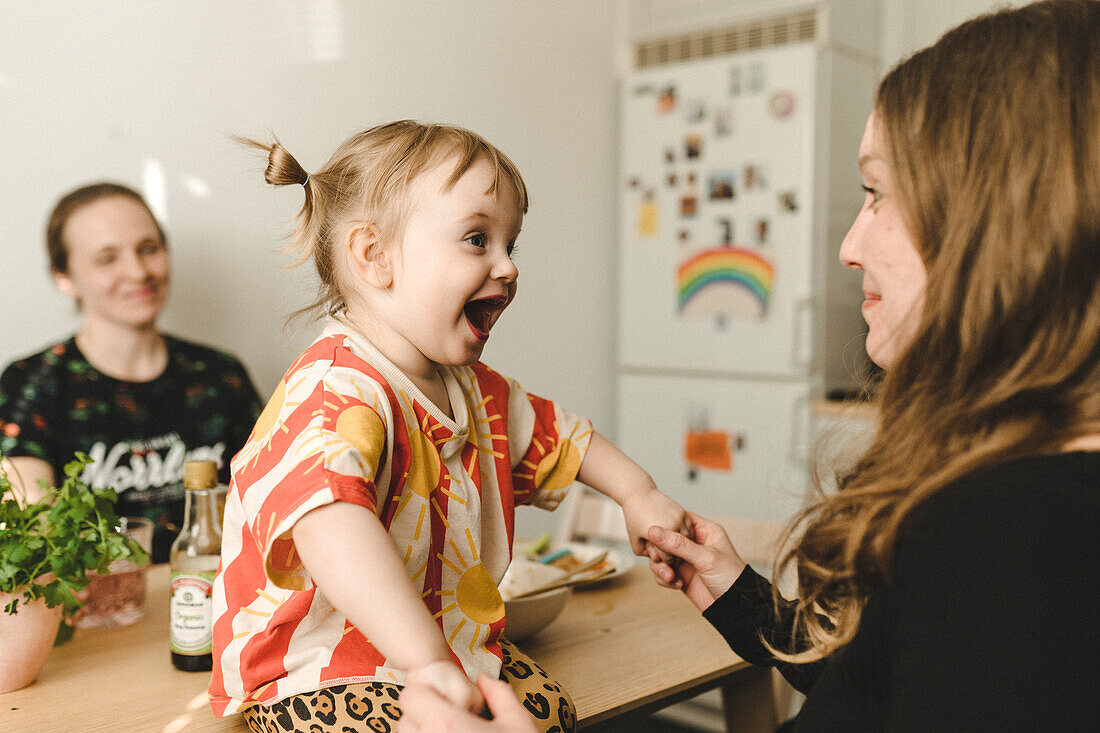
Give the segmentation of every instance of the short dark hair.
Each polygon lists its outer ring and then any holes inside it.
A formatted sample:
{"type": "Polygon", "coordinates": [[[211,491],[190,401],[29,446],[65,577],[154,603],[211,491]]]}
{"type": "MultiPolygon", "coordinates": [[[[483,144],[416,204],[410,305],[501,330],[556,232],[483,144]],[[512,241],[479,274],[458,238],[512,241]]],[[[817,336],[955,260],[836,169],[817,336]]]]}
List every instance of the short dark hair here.
{"type": "Polygon", "coordinates": [[[67,221],[77,210],[98,200],[104,198],[119,196],[132,199],[146,209],[156,226],[163,245],[168,243],[163,229],[140,193],[124,185],[111,182],[101,182],[80,187],[68,193],[57,202],[48,219],[46,231],[46,246],[51,274],[68,274],[69,250],[62,238],[62,231],[67,221]]]}

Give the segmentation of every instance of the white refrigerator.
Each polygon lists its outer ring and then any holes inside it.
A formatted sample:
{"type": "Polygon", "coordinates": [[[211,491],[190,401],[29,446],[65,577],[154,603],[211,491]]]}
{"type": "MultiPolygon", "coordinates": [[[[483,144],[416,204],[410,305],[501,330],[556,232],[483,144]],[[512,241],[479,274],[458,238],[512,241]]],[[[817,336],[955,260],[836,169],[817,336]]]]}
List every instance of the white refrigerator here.
{"type": "Polygon", "coordinates": [[[811,404],[828,390],[851,388],[864,359],[859,277],[844,271],[836,258],[841,239],[862,201],[855,155],[877,75],[873,64],[811,41],[650,68],[626,75],[620,85],[619,372],[618,433],[620,445],[649,471],[664,492],[698,512],[784,522],[803,504],[810,484],[809,464],[813,450],[811,404]]]}

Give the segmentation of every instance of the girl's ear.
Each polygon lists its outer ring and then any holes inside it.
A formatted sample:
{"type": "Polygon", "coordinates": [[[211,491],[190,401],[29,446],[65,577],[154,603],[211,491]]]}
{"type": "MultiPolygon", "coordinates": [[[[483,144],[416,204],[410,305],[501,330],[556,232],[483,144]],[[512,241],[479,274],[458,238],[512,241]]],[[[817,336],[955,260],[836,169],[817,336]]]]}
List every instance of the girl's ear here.
{"type": "Polygon", "coordinates": [[[393,259],[376,226],[369,223],[361,223],[352,227],[347,234],[345,244],[349,262],[357,276],[371,286],[381,289],[387,289],[393,282],[393,259]]]}

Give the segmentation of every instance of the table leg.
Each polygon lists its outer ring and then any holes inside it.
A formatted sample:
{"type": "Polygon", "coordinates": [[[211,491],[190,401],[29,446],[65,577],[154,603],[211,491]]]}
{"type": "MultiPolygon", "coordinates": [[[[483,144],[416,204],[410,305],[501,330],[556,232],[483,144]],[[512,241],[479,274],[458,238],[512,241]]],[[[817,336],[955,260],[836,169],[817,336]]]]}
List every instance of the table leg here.
{"type": "Polygon", "coordinates": [[[721,686],[726,732],[731,733],[774,733],[778,723],[776,713],[771,669],[753,667],[735,675],[721,686]]]}

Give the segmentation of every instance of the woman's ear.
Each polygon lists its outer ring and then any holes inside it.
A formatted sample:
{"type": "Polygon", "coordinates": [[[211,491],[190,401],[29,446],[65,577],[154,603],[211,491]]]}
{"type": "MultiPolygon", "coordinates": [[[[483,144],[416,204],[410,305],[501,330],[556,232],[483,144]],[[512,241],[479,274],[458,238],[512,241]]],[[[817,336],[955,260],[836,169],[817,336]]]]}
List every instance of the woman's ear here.
{"type": "Polygon", "coordinates": [[[360,223],[349,229],[345,241],[345,245],[350,265],[359,278],[375,288],[386,289],[393,283],[393,259],[376,226],[368,223],[360,223]]]}
{"type": "Polygon", "coordinates": [[[67,274],[54,271],[51,275],[58,290],[64,294],[78,300],[78,295],[71,279],[67,274]]]}

